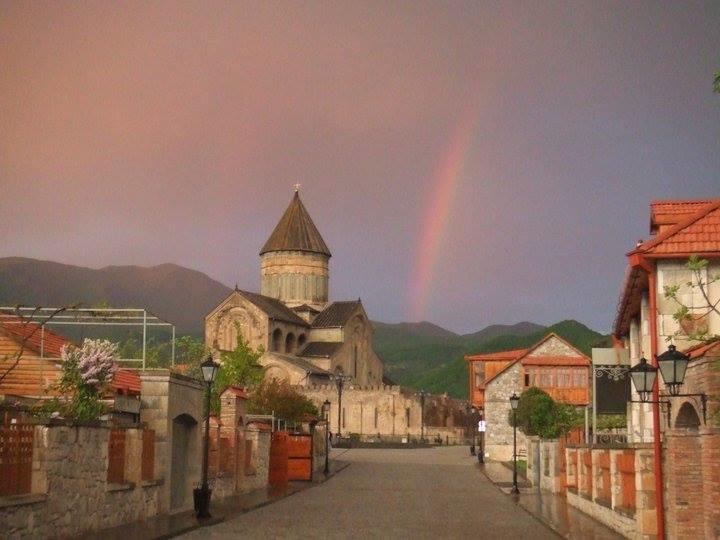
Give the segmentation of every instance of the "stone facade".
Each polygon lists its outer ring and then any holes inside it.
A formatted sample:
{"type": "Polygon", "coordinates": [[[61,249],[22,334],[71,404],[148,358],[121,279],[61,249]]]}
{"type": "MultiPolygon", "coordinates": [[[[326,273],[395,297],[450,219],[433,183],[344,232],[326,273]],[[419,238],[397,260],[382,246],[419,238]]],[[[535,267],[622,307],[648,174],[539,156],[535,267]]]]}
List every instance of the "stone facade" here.
{"type": "Polygon", "coordinates": [[[321,312],[327,306],[329,294],[329,257],[323,254],[297,251],[279,251],[264,253],[261,257],[261,294],[278,299],[290,307],[295,307],[305,304],[321,312]]]}
{"type": "MultiPolygon", "coordinates": [[[[420,395],[397,386],[362,386],[348,385],[344,387],[342,394],[342,409],[338,412],[338,388],[334,385],[318,385],[299,389],[320,408],[325,399],[330,401],[330,432],[336,437],[338,433],[338,418],[340,418],[340,432],[344,437],[354,433],[364,440],[375,440],[379,437],[383,440],[398,440],[421,437],[421,408],[420,395]]],[[[424,436],[429,439],[439,436],[445,441],[458,442],[465,439],[466,428],[468,420],[459,402],[440,396],[426,396],[425,413],[424,436]]]]}
{"type": "MultiPolygon", "coordinates": [[[[487,385],[485,395],[485,407],[484,411],[486,424],[485,445],[485,458],[494,461],[511,461],[513,456],[513,428],[508,421],[508,416],[511,410],[509,398],[513,393],[520,395],[523,389],[522,382],[522,365],[517,363],[497,376],[487,385]]],[[[518,455],[525,456],[527,452],[526,437],[521,431],[517,429],[517,445],[518,455]]]]}
{"type": "Polygon", "coordinates": [[[78,536],[85,532],[103,529],[153,516],[161,512],[164,477],[156,475],[155,481],[145,482],[140,481],[139,467],[142,445],[132,444],[142,430],[126,429],[125,484],[111,484],[107,483],[108,467],[108,444],[111,430],[107,427],[88,427],[57,425],[35,426],[34,439],[32,494],[0,498],[0,536],[10,539],[31,538],[66,538],[78,536]]]}

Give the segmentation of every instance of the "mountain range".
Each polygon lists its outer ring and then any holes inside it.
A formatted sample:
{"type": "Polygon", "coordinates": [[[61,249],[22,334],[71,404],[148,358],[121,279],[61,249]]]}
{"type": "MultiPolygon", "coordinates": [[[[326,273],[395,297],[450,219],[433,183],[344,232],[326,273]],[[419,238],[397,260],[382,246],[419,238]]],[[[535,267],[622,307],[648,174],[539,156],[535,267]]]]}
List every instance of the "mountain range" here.
{"type": "MultiPolygon", "coordinates": [[[[163,319],[176,324],[178,333],[202,336],[204,317],[231,292],[230,288],[200,272],[173,264],[163,264],[151,267],[127,266],[110,266],[94,269],[26,258],[0,258],[0,305],[10,306],[19,305],[54,307],[79,304],[89,307],[101,305],[144,308],[163,319]]],[[[548,332],[554,331],[588,354],[593,345],[603,342],[604,336],[575,321],[563,321],[548,327],[524,321],[513,325],[490,325],[477,332],[461,335],[428,322],[389,324],[375,321],[374,348],[385,364],[386,375],[395,382],[414,388],[461,397],[467,397],[467,372],[463,357],[467,354],[526,347],[537,341],[548,332]]]]}

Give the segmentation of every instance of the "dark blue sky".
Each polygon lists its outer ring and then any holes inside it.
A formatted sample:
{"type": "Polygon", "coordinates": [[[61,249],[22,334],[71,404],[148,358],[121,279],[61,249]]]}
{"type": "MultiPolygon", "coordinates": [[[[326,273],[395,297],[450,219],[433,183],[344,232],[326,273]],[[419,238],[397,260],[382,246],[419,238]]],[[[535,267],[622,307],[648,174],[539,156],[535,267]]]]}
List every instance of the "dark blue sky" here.
{"type": "Polygon", "coordinates": [[[648,205],[651,199],[720,197],[720,95],[712,93],[712,74],[720,69],[720,2],[666,2],[409,2],[218,3],[5,3],[0,14],[0,232],[3,238],[0,256],[21,255],[87,266],[172,262],[198,269],[229,285],[259,290],[258,251],[290,200],[294,183],[301,182],[304,201],[331,250],[331,295],[336,299],[362,297],[371,317],[388,322],[423,318],[457,331],[472,331],[489,324],[529,320],[545,324],[574,317],[600,330],[609,330],[623,278],[626,252],[648,234],[648,205]],[[421,313],[415,313],[412,282],[426,248],[421,242],[439,185],[438,166],[451,149],[459,126],[470,126],[441,230],[421,313]]]}

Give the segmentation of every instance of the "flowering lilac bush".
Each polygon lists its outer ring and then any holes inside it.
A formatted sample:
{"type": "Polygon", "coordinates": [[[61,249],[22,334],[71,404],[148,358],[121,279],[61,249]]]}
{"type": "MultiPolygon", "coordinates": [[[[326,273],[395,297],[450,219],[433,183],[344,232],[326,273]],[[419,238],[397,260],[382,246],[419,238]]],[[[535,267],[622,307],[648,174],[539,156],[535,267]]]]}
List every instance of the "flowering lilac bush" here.
{"type": "Polygon", "coordinates": [[[78,421],[91,421],[97,419],[106,411],[101,399],[101,392],[104,386],[111,381],[114,374],[118,369],[117,359],[118,355],[117,345],[106,340],[85,339],[80,347],[72,345],[66,345],[61,349],[62,369],[62,375],[56,386],[60,391],[64,399],[59,410],[61,415],[78,421]]]}
{"type": "Polygon", "coordinates": [[[62,347],[61,356],[64,364],[68,364],[71,369],[76,370],[82,383],[97,388],[110,381],[118,368],[117,360],[118,356],[118,348],[116,344],[106,340],[85,339],[80,349],[70,344],[62,347]]]}

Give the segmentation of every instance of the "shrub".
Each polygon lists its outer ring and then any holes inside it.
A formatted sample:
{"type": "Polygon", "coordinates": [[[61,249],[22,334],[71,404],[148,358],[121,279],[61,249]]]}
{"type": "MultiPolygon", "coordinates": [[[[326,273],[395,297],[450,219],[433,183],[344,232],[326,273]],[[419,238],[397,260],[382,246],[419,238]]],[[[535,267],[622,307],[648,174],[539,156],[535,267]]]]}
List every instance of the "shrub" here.
{"type": "MultiPolygon", "coordinates": [[[[582,423],[582,416],[575,406],[555,402],[549,394],[538,388],[532,387],[521,394],[515,417],[517,428],[526,435],[538,436],[544,439],[554,439],[568,432],[574,427],[582,423]]],[[[509,424],[513,426],[513,413],[511,409],[508,420],[509,424]]]]}

